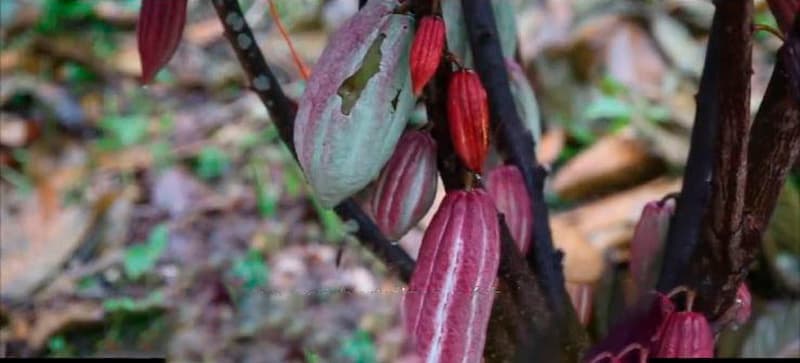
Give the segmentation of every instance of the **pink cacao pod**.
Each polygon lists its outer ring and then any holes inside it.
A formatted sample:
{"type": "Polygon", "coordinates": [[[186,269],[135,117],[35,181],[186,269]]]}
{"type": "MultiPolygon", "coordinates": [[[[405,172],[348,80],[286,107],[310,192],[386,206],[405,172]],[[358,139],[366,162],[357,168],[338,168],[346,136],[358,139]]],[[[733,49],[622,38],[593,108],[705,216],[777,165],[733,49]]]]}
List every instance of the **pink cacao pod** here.
{"type": "Polygon", "coordinates": [[[672,313],[666,323],[660,339],[655,345],[654,353],[654,357],[661,358],[712,358],[714,351],[714,340],[712,331],[710,326],[704,315],[698,312],[686,311],[672,313]]]}
{"type": "Polygon", "coordinates": [[[421,21],[413,40],[410,55],[410,69],[414,94],[419,95],[423,88],[436,72],[441,60],[445,42],[445,27],[443,19],[437,16],[424,16],[421,21]]]}
{"type": "Polygon", "coordinates": [[[749,289],[746,283],[742,283],[739,287],[736,294],[736,300],[735,304],[736,312],[734,319],[736,323],[740,325],[744,324],[748,321],[751,314],[752,308],[752,297],[749,289]]]}
{"type": "Polygon", "coordinates": [[[665,201],[653,201],[646,204],[638,221],[631,242],[630,273],[635,282],[634,286],[638,290],[634,296],[639,296],[641,292],[649,291],[655,284],[659,271],[659,262],[671,217],[674,213],[675,204],[672,198],[665,201]]]}
{"type": "Polygon", "coordinates": [[[412,340],[417,352],[425,362],[480,362],[484,347],[486,330],[495,293],[494,286],[498,268],[500,247],[498,222],[495,208],[486,191],[475,189],[468,191],[453,191],[446,195],[424,235],[417,260],[404,300],[404,316],[405,328],[412,340]]]}
{"type": "Polygon", "coordinates": [[[142,0],[137,26],[137,40],[142,70],[142,83],[146,84],[151,82],[159,70],[168,63],[175,51],[181,39],[186,19],[187,0],[142,0]]]}
{"type": "Polygon", "coordinates": [[[593,288],[591,285],[584,283],[576,283],[566,282],[566,288],[581,325],[587,326],[591,318],[591,314],[593,307],[593,288]]]}
{"type": "Polygon", "coordinates": [[[427,133],[410,129],[402,135],[393,154],[377,180],[370,202],[370,208],[376,223],[384,234],[391,240],[398,240],[424,216],[433,203],[436,192],[437,175],[436,154],[436,144],[432,137],[427,133]]]}
{"type": "Polygon", "coordinates": [[[481,172],[488,153],[489,139],[489,111],[487,94],[477,74],[471,70],[461,70],[454,73],[449,83],[447,104],[448,122],[452,141],[456,153],[467,168],[477,173],[481,172]]]}
{"type": "Polygon", "coordinates": [[[486,185],[486,189],[493,200],[498,210],[503,213],[511,234],[523,254],[527,253],[530,245],[532,232],[532,226],[533,220],[530,201],[524,182],[522,175],[516,167],[512,165],[504,165],[491,170],[488,174],[486,185]]]}

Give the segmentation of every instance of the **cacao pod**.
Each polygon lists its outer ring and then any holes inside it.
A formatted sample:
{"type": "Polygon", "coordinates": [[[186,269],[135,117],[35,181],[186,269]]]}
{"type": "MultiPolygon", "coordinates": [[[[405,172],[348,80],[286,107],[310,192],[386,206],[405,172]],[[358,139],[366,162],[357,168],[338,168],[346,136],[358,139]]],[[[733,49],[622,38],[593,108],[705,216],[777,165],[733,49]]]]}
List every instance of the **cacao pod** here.
{"type": "Polygon", "coordinates": [[[736,299],[735,306],[736,310],[735,319],[736,323],[741,325],[746,323],[749,319],[752,311],[752,297],[749,289],[746,283],[742,283],[739,287],[736,294],[736,299]]]}
{"type": "Polygon", "coordinates": [[[452,77],[449,83],[447,106],[449,128],[456,153],[467,168],[477,173],[481,172],[488,152],[489,140],[489,111],[487,95],[478,76],[474,71],[464,69],[453,73],[452,77]]]}
{"type": "Polygon", "coordinates": [[[630,273],[635,282],[634,287],[637,291],[634,296],[638,296],[641,292],[648,291],[655,285],[660,268],[660,260],[668,229],[670,220],[674,212],[675,204],[673,199],[668,199],[664,201],[653,201],[646,204],[636,225],[631,242],[630,273]]]}
{"type": "Polygon", "coordinates": [[[489,194],[492,198],[499,212],[503,213],[510,232],[520,250],[523,254],[527,254],[531,241],[533,220],[530,200],[525,186],[523,177],[517,168],[512,165],[503,165],[491,170],[487,177],[486,188],[489,194]]]}
{"type": "Polygon", "coordinates": [[[322,207],[332,207],[363,188],[378,176],[381,169],[390,157],[405,126],[413,105],[408,57],[413,21],[411,16],[392,13],[399,3],[395,0],[372,0],[332,35],[315,66],[304,93],[300,99],[294,127],[294,142],[299,162],[322,207]]]}
{"type": "Polygon", "coordinates": [[[566,288],[579,320],[584,326],[588,325],[591,318],[591,314],[593,307],[593,288],[591,285],[583,283],[576,283],[566,282],[566,288]]]}
{"type": "Polygon", "coordinates": [[[712,358],[714,351],[714,340],[712,331],[710,326],[704,315],[698,312],[686,311],[672,313],[666,323],[659,341],[655,344],[656,348],[653,352],[655,357],[662,358],[712,358]]]}
{"type": "Polygon", "coordinates": [[[142,70],[142,83],[146,84],[151,82],[159,70],[168,63],[180,43],[186,19],[187,0],[143,0],[140,10],[136,28],[138,48],[142,70]]]}
{"type": "Polygon", "coordinates": [[[421,20],[412,44],[410,56],[410,68],[414,94],[419,95],[423,88],[436,72],[442,58],[445,40],[445,27],[444,22],[441,17],[435,16],[427,16],[421,19],[421,20]]]}
{"type": "Polygon", "coordinates": [[[620,322],[612,327],[603,339],[590,349],[586,356],[588,362],[608,352],[620,352],[633,344],[638,344],[644,347],[652,347],[662,336],[668,320],[675,310],[675,306],[666,295],[655,292],[642,296],[635,308],[627,312],[620,322]]]}
{"type": "Polygon", "coordinates": [[[404,300],[404,321],[407,332],[413,339],[417,352],[425,362],[481,362],[487,326],[495,293],[493,289],[499,263],[500,244],[498,222],[495,208],[486,191],[475,189],[470,191],[452,191],[446,195],[424,235],[415,267],[404,300]]]}
{"type": "Polygon", "coordinates": [[[374,186],[374,190],[370,200],[370,208],[376,223],[383,233],[391,240],[398,240],[424,216],[433,203],[436,192],[437,175],[436,154],[436,143],[428,133],[414,130],[410,130],[403,134],[392,156],[382,171],[374,186]]]}

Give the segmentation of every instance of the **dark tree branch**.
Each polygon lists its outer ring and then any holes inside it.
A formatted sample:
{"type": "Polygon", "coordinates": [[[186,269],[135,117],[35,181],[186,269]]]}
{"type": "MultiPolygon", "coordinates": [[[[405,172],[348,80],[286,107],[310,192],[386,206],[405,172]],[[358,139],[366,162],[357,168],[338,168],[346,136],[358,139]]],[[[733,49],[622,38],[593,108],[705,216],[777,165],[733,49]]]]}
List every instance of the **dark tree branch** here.
{"type": "Polygon", "coordinates": [[[736,23],[722,15],[718,2],[712,22],[711,31],[706,53],[705,62],[696,99],[697,106],[696,115],[691,137],[691,144],[680,195],[677,200],[675,213],[670,224],[665,246],[661,272],[657,286],[658,291],[667,292],[682,282],[700,236],[701,224],[707,208],[711,190],[710,182],[713,164],[713,156],[719,112],[719,103],[721,48],[731,44],[726,41],[724,29],[728,27],[739,28],[736,23]]]}
{"type": "MultiPolygon", "coordinates": [[[[224,29],[225,34],[246,74],[250,87],[258,96],[269,112],[283,142],[296,158],[293,142],[293,126],[296,110],[295,103],[286,96],[267,63],[257,44],[250,28],[245,19],[237,0],[212,0],[213,5],[224,29]]],[[[384,262],[390,270],[396,271],[404,282],[408,282],[415,262],[402,248],[390,242],[382,233],[366,213],[351,198],[333,208],[343,220],[354,220],[359,227],[355,234],[363,245],[384,262]]]]}
{"type": "Polygon", "coordinates": [[[553,246],[549,224],[548,213],[543,194],[544,179],[546,175],[544,168],[536,162],[532,135],[524,127],[515,107],[509,85],[509,78],[498,37],[492,6],[489,1],[477,0],[462,0],[463,11],[477,72],[488,94],[491,116],[499,133],[498,147],[506,152],[508,160],[521,170],[531,200],[534,219],[532,248],[529,258],[552,310],[560,315],[572,308],[565,289],[560,253],[553,246]]]}
{"type": "Polygon", "coordinates": [[[716,11],[724,21],[723,47],[719,47],[720,59],[726,60],[719,64],[718,94],[716,100],[719,104],[716,131],[714,162],[711,183],[712,193],[699,242],[692,261],[689,283],[699,292],[696,307],[714,317],[712,306],[724,302],[732,302],[738,287],[739,272],[747,266],[741,266],[743,212],[744,208],[748,161],[747,157],[750,123],[750,80],[752,72],[752,58],[753,4],[751,0],[716,1],[716,11]]]}

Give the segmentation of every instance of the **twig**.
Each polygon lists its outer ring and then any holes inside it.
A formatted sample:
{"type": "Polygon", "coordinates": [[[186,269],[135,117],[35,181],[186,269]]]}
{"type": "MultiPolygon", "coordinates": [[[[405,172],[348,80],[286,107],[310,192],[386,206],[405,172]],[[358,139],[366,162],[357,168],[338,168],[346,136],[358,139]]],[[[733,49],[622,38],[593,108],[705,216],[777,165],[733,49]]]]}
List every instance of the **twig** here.
{"type": "MultiPolygon", "coordinates": [[[[279,132],[281,139],[291,152],[296,157],[293,145],[293,125],[296,109],[294,103],[283,93],[282,88],[267,64],[243,15],[237,0],[213,0],[212,3],[225,30],[225,34],[245,72],[252,89],[259,97],[268,110],[279,132]]],[[[381,233],[376,225],[351,198],[333,208],[343,220],[354,220],[359,227],[355,233],[362,245],[371,251],[391,269],[398,272],[402,280],[408,282],[415,262],[401,247],[393,244],[381,233]]]]}
{"type": "Polygon", "coordinates": [[[280,15],[275,5],[273,0],[267,0],[269,4],[269,10],[276,25],[278,29],[288,46],[291,54],[296,65],[304,80],[308,80],[310,73],[310,71],[307,66],[304,62],[299,56],[296,51],[293,43],[288,33],[285,29],[280,18],[280,15]]]}

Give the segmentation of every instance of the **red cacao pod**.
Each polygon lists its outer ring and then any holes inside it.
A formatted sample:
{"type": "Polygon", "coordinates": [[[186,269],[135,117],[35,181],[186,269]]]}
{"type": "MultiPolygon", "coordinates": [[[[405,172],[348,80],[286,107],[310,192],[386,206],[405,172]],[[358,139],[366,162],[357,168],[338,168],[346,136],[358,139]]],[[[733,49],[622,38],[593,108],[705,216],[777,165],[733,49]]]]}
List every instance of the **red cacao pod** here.
{"type": "Polygon", "coordinates": [[[445,40],[445,27],[443,19],[437,16],[426,16],[421,20],[413,41],[410,54],[410,69],[414,94],[419,95],[423,88],[435,73],[441,61],[445,40]]]}
{"type": "Polygon", "coordinates": [[[752,297],[749,289],[746,283],[742,283],[739,287],[736,294],[736,300],[735,304],[736,312],[734,320],[735,320],[737,324],[744,324],[748,321],[752,311],[752,297]]]}
{"type": "Polygon", "coordinates": [[[489,194],[492,198],[498,210],[503,213],[511,234],[523,254],[527,253],[531,242],[532,226],[533,220],[530,201],[524,182],[522,175],[516,167],[512,165],[503,165],[494,169],[489,172],[487,177],[486,188],[489,194]]]}
{"type": "Polygon", "coordinates": [[[432,205],[436,192],[437,173],[436,156],[436,143],[428,133],[414,130],[403,133],[393,154],[377,179],[373,193],[370,200],[370,208],[376,223],[385,235],[391,240],[398,240],[421,219],[432,205]]]}
{"type": "Polygon", "coordinates": [[[467,168],[477,173],[481,172],[488,152],[489,140],[489,111],[487,95],[477,74],[471,70],[461,70],[454,73],[449,83],[447,106],[449,128],[456,153],[467,168]]]}
{"type": "Polygon", "coordinates": [[[655,284],[659,271],[659,262],[671,217],[674,213],[675,203],[671,198],[664,201],[653,201],[646,204],[638,221],[631,242],[630,273],[635,282],[634,287],[638,290],[635,294],[636,297],[642,292],[649,291],[655,284]]]}
{"type": "Polygon", "coordinates": [[[498,222],[495,207],[485,191],[476,189],[469,191],[453,191],[446,195],[424,235],[414,271],[404,301],[404,317],[405,327],[415,346],[417,352],[425,362],[480,362],[484,347],[486,330],[495,293],[494,286],[498,268],[500,247],[498,222]]]}
{"type": "Polygon", "coordinates": [[[654,357],[663,358],[712,358],[714,351],[714,340],[712,331],[710,326],[704,315],[698,312],[686,311],[672,313],[666,323],[660,339],[655,345],[654,353],[654,357]]]}
{"type": "Polygon", "coordinates": [[[142,83],[146,84],[151,82],[159,70],[168,63],[175,51],[181,39],[186,19],[187,0],[143,0],[140,10],[137,26],[137,40],[142,70],[142,83]]]}

